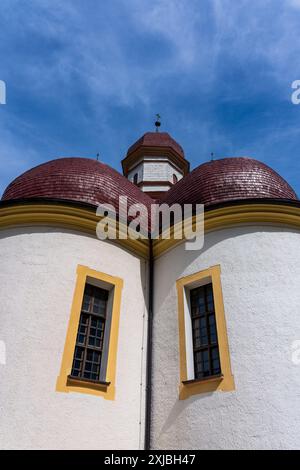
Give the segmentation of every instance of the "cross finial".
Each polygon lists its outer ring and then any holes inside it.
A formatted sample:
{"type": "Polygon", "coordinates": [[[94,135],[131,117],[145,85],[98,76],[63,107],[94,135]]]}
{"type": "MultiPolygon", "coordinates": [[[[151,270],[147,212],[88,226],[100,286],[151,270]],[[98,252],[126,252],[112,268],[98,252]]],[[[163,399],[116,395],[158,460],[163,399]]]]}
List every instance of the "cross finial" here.
{"type": "Polygon", "coordinates": [[[160,131],[159,130],[160,125],[161,127],[161,121],[160,123],[161,116],[158,114],[156,114],[156,122],[155,120],[156,132],[160,131]]]}

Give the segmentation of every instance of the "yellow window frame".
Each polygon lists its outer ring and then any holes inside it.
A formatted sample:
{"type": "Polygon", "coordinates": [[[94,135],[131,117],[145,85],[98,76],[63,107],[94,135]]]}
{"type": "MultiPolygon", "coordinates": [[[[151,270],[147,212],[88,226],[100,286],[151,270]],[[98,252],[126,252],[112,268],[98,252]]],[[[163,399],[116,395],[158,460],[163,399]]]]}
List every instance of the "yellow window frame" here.
{"type": "Polygon", "coordinates": [[[196,394],[217,391],[231,391],[235,389],[234,378],[232,374],[226,324],[223,299],[221,281],[221,271],[220,264],[187,276],[181,278],[176,281],[178,300],[179,343],[180,359],[180,376],[179,399],[185,399],[196,394]],[[221,376],[202,379],[195,379],[189,380],[188,376],[187,363],[186,332],[185,326],[187,311],[187,303],[186,299],[190,289],[206,284],[212,282],[218,342],[221,368],[221,376]]]}
{"type": "Polygon", "coordinates": [[[62,360],[60,373],[57,379],[56,387],[56,391],[61,392],[75,392],[84,393],[101,396],[109,400],[114,400],[115,396],[115,383],[117,356],[117,349],[119,326],[121,299],[121,294],[123,286],[123,280],[119,278],[91,269],[89,267],[78,265],[77,270],[77,277],[69,321],[62,360]],[[106,378],[105,383],[95,383],[69,377],[71,372],[78,328],[82,305],[85,286],[89,280],[99,281],[110,288],[113,292],[110,333],[109,336],[109,345],[107,363],[106,378]]]}

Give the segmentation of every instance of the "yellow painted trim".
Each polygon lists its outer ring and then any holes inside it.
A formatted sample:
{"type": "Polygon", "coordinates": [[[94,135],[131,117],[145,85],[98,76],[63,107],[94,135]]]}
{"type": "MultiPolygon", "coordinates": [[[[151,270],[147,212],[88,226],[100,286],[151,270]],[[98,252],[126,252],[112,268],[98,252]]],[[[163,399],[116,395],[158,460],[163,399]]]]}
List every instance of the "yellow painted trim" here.
{"type": "MultiPolygon", "coordinates": [[[[96,227],[101,218],[96,215],[96,210],[91,210],[63,204],[26,204],[16,203],[16,205],[1,207],[0,229],[9,227],[38,225],[47,226],[57,226],[81,231],[92,235],[96,237],[96,227]]],[[[149,251],[148,244],[148,240],[120,239],[108,240],[108,241],[118,244],[140,256],[144,257],[148,257],[149,251]]],[[[122,233],[126,227],[120,224],[117,228],[117,233],[122,233]]]]}
{"type": "Polygon", "coordinates": [[[114,400],[115,394],[115,383],[117,356],[117,348],[119,327],[119,323],[121,300],[121,295],[123,284],[123,280],[117,277],[96,271],[85,266],[78,265],[77,270],[77,278],[65,343],[60,373],[57,380],[56,391],[61,392],[77,392],[103,396],[105,399],[114,400]],[[67,379],[71,372],[78,328],[85,286],[87,277],[103,281],[111,285],[114,289],[113,297],[112,314],[107,365],[106,381],[111,383],[108,385],[100,385],[73,379],[67,379]]]}
{"type": "MultiPolygon", "coordinates": [[[[87,209],[61,204],[25,204],[17,203],[14,205],[5,206],[1,207],[0,229],[22,225],[29,226],[35,225],[56,226],[70,228],[88,233],[96,236],[96,226],[100,219],[94,211],[87,209]]],[[[282,225],[300,230],[300,207],[288,205],[274,204],[240,204],[207,211],[204,214],[204,225],[205,233],[212,231],[239,225],[250,225],[261,224],[275,226],[282,225]]],[[[117,239],[111,241],[120,245],[134,253],[148,259],[149,251],[149,240],[135,239],[127,239],[117,239]]],[[[171,238],[153,240],[153,253],[155,258],[163,254],[181,243],[185,242],[185,240],[178,240],[173,238],[173,228],[171,228],[171,238]]],[[[124,227],[120,225],[118,228],[119,233],[124,232],[124,227]]],[[[193,229],[195,225],[195,217],[193,220],[193,229]]]]}
{"type": "Polygon", "coordinates": [[[179,334],[180,368],[180,376],[179,399],[185,399],[193,395],[206,392],[221,391],[231,391],[235,389],[234,378],[232,374],[231,367],[228,341],[222,291],[221,282],[221,273],[220,266],[218,265],[179,279],[176,282],[178,298],[178,312],[179,334]],[[185,384],[182,383],[188,380],[187,373],[186,348],[185,320],[184,303],[184,290],[193,284],[201,281],[205,282],[206,278],[210,282],[212,282],[217,330],[220,358],[222,377],[215,377],[204,380],[195,381],[185,384]]]}
{"type": "MultiPolygon", "coordinates": [[[[204,227],[205,233],[212,231],[239,225],[253,225],[258,224],[275,226],[282,225],[289,227],[293,227],[300,230],[300,207],[277,204],[240,204],[207,211],[204,214],[204,227]]],[[[153,245],[153,251],[154,257],[158,257],[167,251],[186,241],[173,239],[171,229],[171,238],[154,240],[153,245]]],[[[195,227],[195,216],[193,219],[193,230],[195,227]]]]}

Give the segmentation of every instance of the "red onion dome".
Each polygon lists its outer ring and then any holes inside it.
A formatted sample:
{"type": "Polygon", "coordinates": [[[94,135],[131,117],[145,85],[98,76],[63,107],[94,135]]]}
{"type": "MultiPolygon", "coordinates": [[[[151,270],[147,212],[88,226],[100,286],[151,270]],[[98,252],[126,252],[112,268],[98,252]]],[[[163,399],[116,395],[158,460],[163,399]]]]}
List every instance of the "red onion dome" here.
{"type": "Polygon", "coordinates": [[[178,203],[182,204],[187,203],[202,203],[208,205],[216,204],[235,200],[267,198],[276,199],[288,199],[297,200],[297,195],[288,183],[277,173],[267,165],[254,159],[243,157],[237,157],[233,158],[226,158],[205,163],[200,165],[170,189],[161,201],[169,204],[178,203]]]}
{"type": "Polygon", "coordinates": [[[103,163],[92,159],[75,157],[69,158],[61,158],[44,163],[27,171],[11,182],[4,192],[2,197],[2,201],[26,199],[35,198],[74,201],[90,204],[96,206],[101,203],[108,203],[113,205],[116,209],[119,204],[119,196],[128,196],[128,205],[136,203],[142,203],[147,207],[151,204],[152,200],[138,188],[115,170],[103,163]]]}

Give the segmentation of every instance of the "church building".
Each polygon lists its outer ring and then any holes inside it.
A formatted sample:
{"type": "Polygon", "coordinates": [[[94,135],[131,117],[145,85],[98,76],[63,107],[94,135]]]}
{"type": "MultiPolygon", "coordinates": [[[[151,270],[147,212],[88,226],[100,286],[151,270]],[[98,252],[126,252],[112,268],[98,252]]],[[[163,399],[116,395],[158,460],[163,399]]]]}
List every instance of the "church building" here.
{"type": "Polygon", "coordinates": [[[217,158],[201,164],[192,170],[180,144],[166,132],[146,132],[123,154],[122,174],[97,159],[75,157],[55,159],[28,170],[10,183],[3,193],[0,205],[0,256],[1,340],[6,350],[6,364],[0,364],[0,448],[5,449],[294,449],[300,448],[300,366],[297,353],[300,336],[300,202],[291,186],[277,173],[264,163],[248,157],[217,158]],[[121,238],[100,240],[95,232],[100,217],[95,213],[99,204],[108,204],[118,208],[120,196],[126,196],[129,205],[142,204],[150,210],[153,203],[204,205],[204,244],[201,250],[185,250],[185,239],[121,238]]]}

